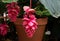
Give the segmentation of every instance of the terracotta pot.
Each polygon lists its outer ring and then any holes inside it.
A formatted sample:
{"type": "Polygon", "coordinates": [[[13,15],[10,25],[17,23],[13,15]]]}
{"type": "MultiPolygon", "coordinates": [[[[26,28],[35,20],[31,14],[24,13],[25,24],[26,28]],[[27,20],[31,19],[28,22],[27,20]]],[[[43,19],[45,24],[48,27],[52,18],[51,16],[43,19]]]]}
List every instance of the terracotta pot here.
{"type": "Polygon", "coordinates": [[[47,23],[48,18],[43,18],[37,19],[38,24],[38,28],[35,33],[33,37],[32,38],[28,38],[26,35],[26,34],[22,25],[22,21],[23,22],[21,18],[18,18],[16,22],[13,23],[15,23],[18,36],[19,41],[42,41],[45,28],[45,27],[47,23]]]}

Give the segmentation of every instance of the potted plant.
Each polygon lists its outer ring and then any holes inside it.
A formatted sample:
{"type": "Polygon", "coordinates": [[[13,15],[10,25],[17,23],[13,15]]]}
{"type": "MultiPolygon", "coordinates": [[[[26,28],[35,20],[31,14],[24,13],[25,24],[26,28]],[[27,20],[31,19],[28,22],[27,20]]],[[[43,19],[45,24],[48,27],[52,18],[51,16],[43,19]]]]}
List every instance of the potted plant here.
{"type": "MultiPolygon", "coordinates": [[[[34,9],[36,10],[36,14],[35,14],[37,18],[38,28],[34,34],[32,38],[29,38],[26,35],[25,31],[22,24],[23,23],[23,21],[20,15],[20,18],[17,18],[17,20],[14,23],[16,27],[17,33],[18,34],[18,39],[19,39],[19,41],[42,41],[43,36],[44,32],[48,19],[46,16],[49,16],[49,12],[39,3],[39,4],[38,3],[36,7],[34,6],[35,8],[34,9]]],[[[20,0],[20,2],[22,1],[20,0]]],[[[25,1],[23,3],[25,3],[25,1]]],[[[36,3],[36,2],[35,2],[36,3]]],[[[21,5],[20,5],[21,6],[21,5]]],[[[21,15],[21,14],[20,14],[21,15]]]]}
{"type": "Polygon", "coordinates": [[[13,23],[15,23],[18,36],[19,40],[20,41],[42,41],[44,33],[45,28],[48,21],[47,15],[48,17],[50,15],[48,11],[46,9],[42,10],[38,9],[40,8],[40,5],[39,5],[35,8],[34,9],[36,10],[36,14],[35,14],[37,18],[38,28],[34,34],[32,38],[28,38],[26,35],[25,31],[22,24],[23,22],[22,18],[17,18],[17,20],[13,23]]]}

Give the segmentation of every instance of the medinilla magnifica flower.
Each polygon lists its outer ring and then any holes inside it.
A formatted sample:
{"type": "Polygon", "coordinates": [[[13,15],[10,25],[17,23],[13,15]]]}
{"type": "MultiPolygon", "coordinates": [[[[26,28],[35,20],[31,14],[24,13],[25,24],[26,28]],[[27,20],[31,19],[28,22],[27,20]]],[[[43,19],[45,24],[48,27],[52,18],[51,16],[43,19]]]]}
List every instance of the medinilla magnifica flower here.
{"type": "Polygon", "coordinates": [[[20,7],[18,6],[16,2],[11,2],[13,3],[7,4],[6,8],[7,6],[8,17],[12,22],[16,21],[17,15],[18,15],[20,11],[20,7]]]}
{"type": "Polygon", "coordinates": [[[2,23],[4,24],[0,24],[0,35],[5,36],[7,34],[8,30],[8,28],[6,27],[8,27],[6,23],[2,23]]]}
{"type": "Polygon", "coordinates": [[[23,8],[25,12],[24,17],[23,15],[24,19],[23,17],[24,22],[23,20],[23,25],[25,29],[26,35],[31,38],[31,36],[32,38],[34,34],[36,29],[37,29],[38,22],[37,24],[36,19],[36,18],[34,14],[35,12],[35,10],[30,8],[31,7],[25,6],[23,8]]]}

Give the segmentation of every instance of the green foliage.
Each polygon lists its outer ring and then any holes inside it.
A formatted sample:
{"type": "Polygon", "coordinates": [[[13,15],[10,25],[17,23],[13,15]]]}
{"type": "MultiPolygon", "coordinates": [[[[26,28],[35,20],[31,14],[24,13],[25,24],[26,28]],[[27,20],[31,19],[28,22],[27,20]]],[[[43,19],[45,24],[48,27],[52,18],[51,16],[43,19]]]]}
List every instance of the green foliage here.
{"type": "Polygon", "coordinates": [[[6,3],[17,2],[19,0],[2,0],[2,2],[6,3]]]}
{"type": "Polygon", "coordinates": [[[46,8],[45,10],[45,8],[39,1],[36,7],[35,6],[36,13],[37,15],[42,16],[50,16],[50,14],[46,8]]]}
{"type": "Polygon", "coordinates": [[[36,14],[40,16],[50,16],[50,13],[46,10],[42,11],[36,11],[36,14]]]}

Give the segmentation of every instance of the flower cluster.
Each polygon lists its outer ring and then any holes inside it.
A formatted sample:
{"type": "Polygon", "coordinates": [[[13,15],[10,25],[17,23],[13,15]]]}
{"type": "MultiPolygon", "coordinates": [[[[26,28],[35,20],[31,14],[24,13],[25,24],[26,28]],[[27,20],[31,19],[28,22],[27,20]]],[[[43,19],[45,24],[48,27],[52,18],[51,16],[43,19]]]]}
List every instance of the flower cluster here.
{"type": "Polygon", "coordinates": [[[16,2],[11,2],[13,3],[7,4],[6,9],[7,7],[8,17],[12,22],[16,21],[17,15],[18,15],[20,11],[20,7],[18,6],[16,2]]]}
{"type": "Polygon", "coordinates": [[[2,23],[4,24],[0,24],[0,35],[5,36],[7,34],[8,30],[8,28],[6,27],[8,27],[6,23],[2,23]]]}
{"type": "Polygon", "coordinates": [[[23,25],[25,29],[25,31],[28,37],[32,37],[34,33],[37,28],[38,23],[36,22],[36,18],[34,14],[35,12],[35,10],[30,8],[29,6],[24,6],[23,8],[25,12],[24,16],[22,17],[24,17],[23,20],[23,22],[24,20],[23,25]]]}

